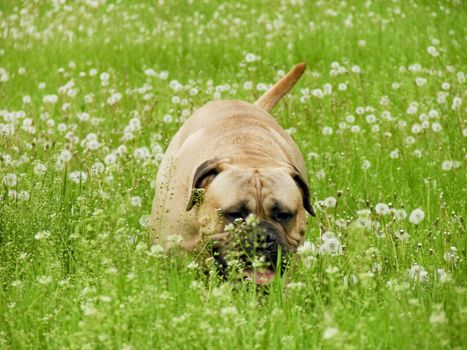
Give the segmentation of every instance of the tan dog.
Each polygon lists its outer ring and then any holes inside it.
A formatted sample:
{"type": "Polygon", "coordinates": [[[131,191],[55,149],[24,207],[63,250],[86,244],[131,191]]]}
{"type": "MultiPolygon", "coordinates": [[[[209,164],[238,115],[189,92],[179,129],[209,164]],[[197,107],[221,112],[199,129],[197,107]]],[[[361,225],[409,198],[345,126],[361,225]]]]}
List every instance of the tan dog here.
{"type": "MultiPolygon", "coordinates": [[[[156,192],[152,210],[151,225],[154,241],[167,247],[174,244],[172,236],[182,237],[178,244],[186,250],[200,249],[206,241],[222,248],[229,240],[229,235],[224,229],[225,225],[240,218],[244,219],[252,212],[261,220],[259,226],[268,248],[270,263],[274,265],[278,247],[284,252],[294,252],[303,241],[306,224],[306,212],[314,215],[309,199],[309,193],[304,160],[296,144],[269,113],[281,98],[294,86],[305,70],[305,64],[298,64],[254,104],[236,100],[225,100],[208,103],[194,113],[179,130],[168,147],[157,174],[156,192]],[[194,189],[205,189],[203,200],[199,202],[194,189]]],[[[222,257],[226,252],[221,248],[217,250],[221,264],[226,264],[222,257]]],[[[270,271],[260,278],[268,279],[274,274],[270,271]]]]}

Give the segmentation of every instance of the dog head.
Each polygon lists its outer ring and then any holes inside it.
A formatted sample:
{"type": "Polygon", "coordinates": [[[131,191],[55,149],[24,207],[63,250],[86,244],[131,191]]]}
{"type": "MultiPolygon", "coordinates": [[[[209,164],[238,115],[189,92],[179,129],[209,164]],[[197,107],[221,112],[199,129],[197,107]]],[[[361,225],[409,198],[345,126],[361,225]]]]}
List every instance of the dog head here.
{"type": "Polygon", "coordinates": [[[266,272],[259,278],[265,280],[272,276],[279,256],[285,256],[295,251],[303,241],[306,223],[306,212],[315,215],[310,203],[308,186],[304,177],[293,165],[272,159],[264,159],[252,157],[242,157],[242,159],[210,159],[199,165],[193,176],[192,193],[187,206],[188,211],[194,210],[203,239],[211,243],[215,259],[223,272],[229,263],[229,255],[241,248],[244,268],[250,273],[252,261],[258,258],[265,264],[266,272]],[[256,219],[253,229],[246,229],[243,236],[233,235],[232,225],[237,225],[246,220],[253,214],[256,219]],[[202,197],[195,195],[200,188],[204,190],[202,197]]]}

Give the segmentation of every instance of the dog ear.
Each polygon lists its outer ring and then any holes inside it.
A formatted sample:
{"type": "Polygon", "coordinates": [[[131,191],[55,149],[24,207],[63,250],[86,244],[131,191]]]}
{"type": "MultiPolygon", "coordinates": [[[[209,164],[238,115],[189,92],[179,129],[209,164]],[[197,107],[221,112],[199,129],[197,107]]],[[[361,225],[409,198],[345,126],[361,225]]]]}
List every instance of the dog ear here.
{"type": "Polygon", "coordinates": [[[291,175],[294,180],[301,191],[302,192],[303,200],[303,205],[305,209],[310,215],[315,216],[316,216],[315,212],[312,207],[310,201],[310,197],[309,188],[307,183],[305,179],[294,165],[290,164],[292,166],[293,170],[291,175]]]}
{"type": "Polygon", "coordinates": [[[217,174],[221,172],[221,165],[220,161],[216,158],[205,161],[200,165],[199,165],[195,172],[193,179],[191,195],[187,205],[186,211],[190,211],[196,203],[198,199],[196,193],[195,189],[205,188],[214,178],[217,174]]]}

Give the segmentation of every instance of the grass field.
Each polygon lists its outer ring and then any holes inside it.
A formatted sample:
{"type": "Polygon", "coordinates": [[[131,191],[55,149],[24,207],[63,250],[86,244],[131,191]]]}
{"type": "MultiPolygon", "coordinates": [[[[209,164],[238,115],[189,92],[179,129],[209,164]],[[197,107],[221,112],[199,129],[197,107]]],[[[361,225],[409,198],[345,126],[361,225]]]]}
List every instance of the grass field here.
{"type": "Polygon", "coordinates": [[[464,1],[234,1],[114,1],[98,0],[62,1],[1,0],[0,13],[0,349],[465,349],[467,342],[465,195],[466,126],[467,18],[464,1]],[[191,257],[171,257],[150,244],[147,228],[157,169],[169,140],[193,110],[214,99],[241,99],[253,102],[292,65],[305,61],[309,69],[290,95],[280,103],[273,113],[298,144],[305,157],[316,218],[308,218],[307,243],[289,271],[264,292],[247,283],[226,282],[204,274],[204,263],[191,257]]]}

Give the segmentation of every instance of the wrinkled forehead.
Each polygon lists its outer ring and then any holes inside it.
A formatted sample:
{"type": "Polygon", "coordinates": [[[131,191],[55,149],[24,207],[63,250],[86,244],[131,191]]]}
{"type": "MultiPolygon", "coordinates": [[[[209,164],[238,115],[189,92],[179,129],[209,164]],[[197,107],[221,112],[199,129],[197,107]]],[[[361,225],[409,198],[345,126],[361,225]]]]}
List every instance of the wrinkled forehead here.
{"type": "Polygon", "coordinates": [[[223,208],[233,207],[242,204],[249,209],[254,210],[259,203],[266,209],[270,209],[275,206],[282,206],[286,205],[288,209],[295,210],[302,201],[300,192],[289,172],[289,169],[284,168],[257,169],[232,167],[221,172],[215,179],[210,187],[209,193],[214,196],[223,208]]]}

